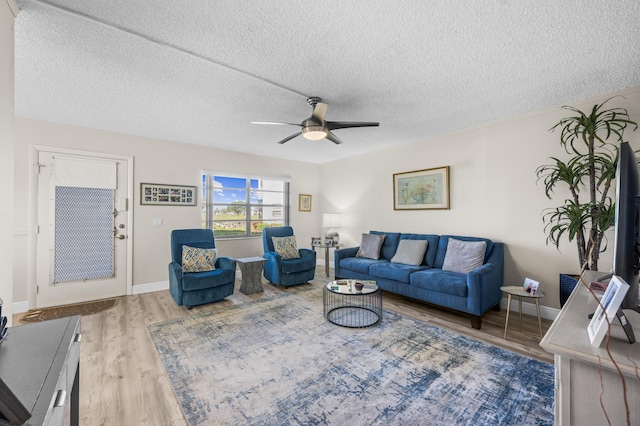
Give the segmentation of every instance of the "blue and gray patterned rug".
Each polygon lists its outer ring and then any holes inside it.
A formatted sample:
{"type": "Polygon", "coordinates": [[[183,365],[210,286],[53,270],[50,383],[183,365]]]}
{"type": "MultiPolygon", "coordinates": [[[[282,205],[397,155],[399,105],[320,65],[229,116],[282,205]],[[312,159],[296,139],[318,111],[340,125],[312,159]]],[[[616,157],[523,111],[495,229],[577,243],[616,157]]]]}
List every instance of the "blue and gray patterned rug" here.
{"type": "Polygon", "coordinates": [[[148,329],[189,424],[254,425],[551,425],[553,421],[553,366],[387,311],[380,326],[364,329],[347,329],[330,324],[322,316],[322,289],[317,286],[297,289],[275,297],[151,325],[148,329]]]}

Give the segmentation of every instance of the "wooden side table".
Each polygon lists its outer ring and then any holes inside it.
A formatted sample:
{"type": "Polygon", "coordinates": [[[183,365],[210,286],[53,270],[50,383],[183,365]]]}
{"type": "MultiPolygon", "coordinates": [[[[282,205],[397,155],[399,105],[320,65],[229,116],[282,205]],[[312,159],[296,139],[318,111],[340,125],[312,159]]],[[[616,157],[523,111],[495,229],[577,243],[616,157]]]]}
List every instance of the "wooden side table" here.
{"type": "Polygon", "coordinates": [[[541,291],[538,291],[534,294],[527,293],[522,286],[504,286],[499,289],[508,295],[507,311],[505,323],[504,338],[506,341],[509,320],[509,316],[512,296],[517,296],[519,300],[520,332],[522,331],[522,297],[533,299],[535,300],[538,321],[539,325],[540,337],[543,337],[542,331],[540,310],[539,305],[539,299],[545,297],[545,293],[541,291]]]}
{"type": "Polygon", "coordinates": [[[245,294],[251,294],[265,291],[264,290],[261,277],[266,259],[259,257],[250,257],[246,258],[240,258],[235,260],[239,266],[242,276],[240,291],[245,294]]]}

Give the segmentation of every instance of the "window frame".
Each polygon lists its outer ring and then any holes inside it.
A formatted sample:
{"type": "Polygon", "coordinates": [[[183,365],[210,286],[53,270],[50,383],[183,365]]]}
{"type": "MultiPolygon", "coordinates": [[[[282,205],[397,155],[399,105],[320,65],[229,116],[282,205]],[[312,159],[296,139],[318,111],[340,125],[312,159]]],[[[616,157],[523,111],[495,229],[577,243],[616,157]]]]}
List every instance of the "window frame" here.
{"type": "Polygon", "coordinates": [[[276,223],[286,226],[290,224],[290,179],[281,177],[243,175],[221,172],[202,171],[201,175],[202,195],[202,227],[212,229],[217,240],[226,240],[256,238],[261,238],[261,232],[257,234],[252,231],[253,222],[276,223]],[[233,220],[227,220],[231,222],[238,222],[242,220],[245,222],[245,232],[237,234],[222,234],[216,233],[215,223],[222,221],[215,219],[216,206],[226,207],[236,203],[216,203],[215,196],[216,188],[218,188],[215,183],[217,178],[228,179],[240,179],[245,181],[245,188],[224,188],[235,191],[244,191],[245,199],[243,204],[245,211],[245,219],[233,220]],[[282,203],[268,204],[252,202],[252,192],[281,194],[282,203]],[[281,210],[281,218],[253,219],[252,212],[256,209],[260,209],[262,214],[264,207],[269,207],[281,210]],[[258,188],[251,188],[252,181],[257,181],[282,182],[282,190],[276,190],[261,188],[258,182],[258,188]]]}

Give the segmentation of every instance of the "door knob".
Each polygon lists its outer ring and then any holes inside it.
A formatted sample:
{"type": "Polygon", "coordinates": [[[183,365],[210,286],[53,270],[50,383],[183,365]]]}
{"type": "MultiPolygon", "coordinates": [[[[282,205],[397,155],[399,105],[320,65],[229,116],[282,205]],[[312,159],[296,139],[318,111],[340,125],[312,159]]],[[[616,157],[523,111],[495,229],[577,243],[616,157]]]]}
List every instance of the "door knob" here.
{"type": "Polygon", "coordinates": [[[125,239],[127,237],[124,235],[118,235],[117,238],[121,240],[125,239]]]}

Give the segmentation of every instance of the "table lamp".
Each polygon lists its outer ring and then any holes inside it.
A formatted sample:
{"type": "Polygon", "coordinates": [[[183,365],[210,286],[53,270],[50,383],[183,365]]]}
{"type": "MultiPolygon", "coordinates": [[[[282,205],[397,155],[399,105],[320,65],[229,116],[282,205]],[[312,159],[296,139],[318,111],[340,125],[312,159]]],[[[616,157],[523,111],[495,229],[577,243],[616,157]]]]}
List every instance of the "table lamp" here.
{"type": "Polygon", "coordinates": [[[325,239],[332,240],[334,245],[337,245],[339,242],[339,234],[334,228],[340,228],[340,213],[323,213],[323,227],[329,228],[325,234],[325,239]]]}

